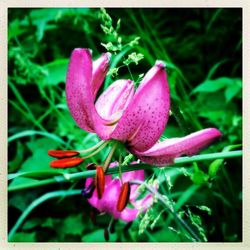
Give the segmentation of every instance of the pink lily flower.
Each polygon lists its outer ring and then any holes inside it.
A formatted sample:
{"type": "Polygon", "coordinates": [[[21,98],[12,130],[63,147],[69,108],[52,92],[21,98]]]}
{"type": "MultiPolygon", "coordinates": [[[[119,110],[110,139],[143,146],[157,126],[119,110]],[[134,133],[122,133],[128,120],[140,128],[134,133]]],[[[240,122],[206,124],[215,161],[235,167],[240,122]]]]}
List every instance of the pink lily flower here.
{"type": "MultiPolygon", "coordinates": [[[[138,200],[139,192],[137,191],[138,187],[137,185],[131,185],[131,188],[129,198],[129,202],[135,207],[131,208],[126,206],[121,212],[118,211],[117,206],[118,200],[121,190],[122,185],[121,180],[117,177],[112,179],[112,175],[105,175],[105,191],[101,199],[98,198],[97,188],[95,189],[92,195],[87,201],[100,212],[103,213],[107,213],[111,215],[116,219],[120,219],[127,222],[133,221],[137,216],[139,212],[144,212],[151,206],[153,202],[153,198],[152,194],[148,194],[143,198],[138,200]]],[[[145,177],[144,176],[144,170],[138,170],[131,172],[123,173],[122,176],[123,183],[128,182],[132,180],[137,180],[144,181],[145,177]]],[[[86,181],[85,187],[90,187],[95,180],[92,178],[87,178],[86,181]]],[[[117,165],[116,163],[111,163],[110,167],[113,167],[117,165]]]]}
{"type": "Polygon", "coordinates": [[[150,164],[159,165],[171,164],[175,158],[184,154],[191,156],[210,144],[213,140],[221,136],[221,132],[214,128],[204,129],[181,138],[168,139],[158,143],[168,121],[170,106],[170,95],[164,63],[159,61],[150,69],[144,77],[135,93],[134,90],[133,82],[129,80],[119,80],[115,82],[95,101],[96,94],[104,79],[108,68],[109,54],[104,54],[96,61],[92,62],[91,54],[88,49],[75,49],[72,53],[67,75],[66,88],[66,95],[69,108],[72,115],[79,126],[83,129],[90,132],[95,132],[103,140],[107,140],[114,139],[125,143],[129,151],[136,155],[142,161],[150,164]]]}

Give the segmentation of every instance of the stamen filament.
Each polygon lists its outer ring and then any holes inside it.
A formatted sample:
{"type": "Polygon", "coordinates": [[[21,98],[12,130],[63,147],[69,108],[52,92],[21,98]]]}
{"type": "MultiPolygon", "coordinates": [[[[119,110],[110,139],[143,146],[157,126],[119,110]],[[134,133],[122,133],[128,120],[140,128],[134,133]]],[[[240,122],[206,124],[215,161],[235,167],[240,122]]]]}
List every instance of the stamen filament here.
{"type": "Polygon", "coordinates": [[[107,171],[109,166],[112,159],[112,157],[117,147],[118,143],[116,141],[113,145],[113,146],[110,151],[105,161],[103,168],[103,169],[106,174],[106,170],[107,171]]]}
{"type": "Polygon", "coordinates": [[[101,141],[97,143],[97,144],[90,148],[82,150],[76,150],[80,153],[84,153],[82,154],[90,152],[98,148],[104,144],[108,143],[106,142],[108,141],[101,141]]]}
{"type": "Polygon", "coordinates": [[[85,159],[89,158],[95,155],[103,149],[109,142],[110,141],[105,141],[97,150],[88,155],[82,157],[85,159]]]}
{"type": "Polygon", "coordinates": [[[122,184],[123,184],[122,177],[122,156],[120,153],[119,160],[119,166],[118,164],[119,170],[119,178],[122,184]]]}

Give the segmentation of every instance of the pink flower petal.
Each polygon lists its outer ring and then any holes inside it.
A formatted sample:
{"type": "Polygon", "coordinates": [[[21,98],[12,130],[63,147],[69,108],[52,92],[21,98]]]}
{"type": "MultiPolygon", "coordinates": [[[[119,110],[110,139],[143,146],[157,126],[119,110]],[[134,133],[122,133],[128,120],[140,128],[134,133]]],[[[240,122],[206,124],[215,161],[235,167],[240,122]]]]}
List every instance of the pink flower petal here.
{"type": "Polygon", "coordinates": [[[184,154],[191,156],[210,144],[215,139],[222,135],[220,131],[214,128],[209,128],[191,134],[181,138],[168,139],[164,141],[160,142],[156,144],[150,149],[144,152],[134,151],[138,158],[144,162],[151,164],[158,165],[162,165],[169,164],[173,163],[174,159],[184,154]]]}
{"type": "MultiPolygon", "coordinates": [[[[98,199],[97,190],[95,189],[93,193],[91,198],[88,199],[88,202],[94,207],[101,212],[102,212],[103,208],[102,206],[102,202],[101,199],[98,199]]],[[[104,194],[105,196],[105,191],[104,194]]],[[[103,200],[103,197],[102,198],[103,200]]]]}
{"type": "Polygon", "coordinates": [[[136,219],[138,212],[138,210],[137,209],[129,208],[128,207],[126,208],[120,213],[119,218],[123,220],[123,221],[130,222],[136,219]]]}
{"type": "Polygon", "coordinates": [[[128,146],[138,151],[145,151],[154,145],[160,137],[164,129],[168,119],[170,104],[169,90],[165,68],[163,62],[157,62],[155,66],[148,72],[144,78],[133,99],[128,106],[113,132],[112,131],[111,138],[112,138],[129,143],[128,146]]]}
{"type": "MultiPolygon", "coordinates": [[[[145,176],[144,175],[144,170],[138,170],[134,171],[128,172],[122,174],[122,178],[123,182],[128,182],[132,180],[137,180],[144,181],[145,176]]],[[[131,187],[130,200],[134,200],[138,195],[138,193],[136,191],[138,187],[137,185],[131,185],[131,187]]]]}
{"type": "Polygon", "coordinates": [[[144,181],[145,176],[144,174],[144,170],[135,170],[137,171],[133,171],[127,172],[122,174],[122,178],[123,182],[128,182],[132,180],[137,180],[144,181]]]}
{"type": "Polygon", "coordinates": [[[104,195],[103,196],[101,200],[101,207],[102,211],[109,213],[113,215],[115,219],[119,218],[120,213],[117,210],[117,203],[120,192],[121,186],[120,180],[118,178],[114,178],[110,183],[105,189],[104,195]]]}
{"type": "Polygon", "coordinates": [[[107,70],[108,72],[109,62],[111,55],[110,53],[103,53],[98,59],[93,62],[93,68],[92,87],[94,100],[96,96],[98,91],[102,84],[106,76],[107,70]]]}
{"type": "Polygon", "coordinates": [[[131,100],[133,96],[134,92],[134,86],[132,81],[130,80],[118,80],[108,87],[98,99],[95,105],[97,110],[97,111],[102,118],[110,120],[116,120],[120,118],[122,114],[122,112],[127,106],[131,100]]]}
{"type": "MultiPolygon", "coordinates": [[[[109,124],[111,121],[103,119],[97,112],[94,103],[94,97],[93,92],[98,88],[99,82],[96,87],[94,85],[95,90],[93,90],[92,81],[92,59],[90,51],[86,49],[82,49],[78,48],[73,51],[71,56],[67,74],[66,87],[66,97],[70,112],[72,116],[80,127],[85,130],[89,132],[96,132],[97,127],[99,132],[100,137],[104,137],[102,134],[105,134],[105,139],[108,139],[109,133],[109,128],[104,124],[109,124]]],[[[97,71],[103,73],[103,71],[96,69],[94,73],[97,71]]],[[[96,75],[96,79],[100,80],[100,76],[99,79],[96,75]]]]}
{"type": "Polygon", "coordinates": [[[90,51],[86,49],[82,49],[78,48],[73,51],[71,56],[67,74],[66,85],[66,97],[69,109],[73,118],[74,118],[77,124],[83,129],[89,132],[94,132],[93,122],[90,115],[93,108],[94,102],[91,83],[92,79],[92,61],[90,51]]]}

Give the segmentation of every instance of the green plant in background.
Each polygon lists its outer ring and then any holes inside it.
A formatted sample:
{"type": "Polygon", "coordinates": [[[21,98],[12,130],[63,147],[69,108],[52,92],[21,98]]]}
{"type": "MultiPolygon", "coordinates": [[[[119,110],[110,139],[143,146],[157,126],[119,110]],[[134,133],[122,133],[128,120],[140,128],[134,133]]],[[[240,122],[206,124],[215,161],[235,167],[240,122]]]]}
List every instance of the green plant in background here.
{"type": "MultiPolygon", "coordinates": [[[[98,137],[77,128],[68,111],[65,100],[64,84],[69,55],[73,48],[80,47],[92,48],[94,56],[99,54],[105,49],[113,54],[109,73],[103,88],[105,89],[117,78],[133,79],[138,85],[145,71],[153,65],[156,58],[164,60],[166,64],[171,93],[171,114],[167,128],[164,132],[164,137],[170,138],[183,135],[213,125],[223,132],[223,140],[206,151],[204,155],[176,158],[174,167],[159,169],[141,163],[136,166],[130,165],[132,155],[121,155],[126,158],[121,171],[129,171],[141,168],[145,170],[149,180],[142,185],[141,189],[150,188],[157,179],[158,195],[152,208],[132,223],[127,225],[120,221],[115,224],[115,232],[110,235],[110,241],[241,241],[241,160],[235,156],[241,156],[241,109],[241,11],[237,9],[201,9],[187,10],[156,9],[154,16],[148,9],[27,9],[25,13],[20,9],[10,9],[9,16],[9,153],[9,191],[9,225],[11,241],[104,241],[103,229],[109,224],[109,215],[97,216],[84,199],[77,195],[83,187],[82,177],[94,176],[95,170],[86,171],[84,165],[65,170],[49,168],[50,157],[46,156],[47,150],[52,148],[67,149],[92,147],[98,143],[98,137]],[[226,41],[232,41],[226,50],[221,49],[226,41]],[[72,39],[66,40],[58,39],[67,33],[72,39]],[[222,29],[228,22],[232,22],[231,29],[222,29]],[[179,18],[183,18],[185,25],[179,25],[179,18]],[[43,206],[51,206],[50,211],[44,211],[43,206]]],[[[110,149],[108,146],[94,156],[90,156],[86,161],[98,164],[107,158],[110,149]]],[[[114,174],[120,171],[118,167],[107,171],[114,174]]],[[[119,151],[114,154],[114,159],[119,159],[119,151]]]]}

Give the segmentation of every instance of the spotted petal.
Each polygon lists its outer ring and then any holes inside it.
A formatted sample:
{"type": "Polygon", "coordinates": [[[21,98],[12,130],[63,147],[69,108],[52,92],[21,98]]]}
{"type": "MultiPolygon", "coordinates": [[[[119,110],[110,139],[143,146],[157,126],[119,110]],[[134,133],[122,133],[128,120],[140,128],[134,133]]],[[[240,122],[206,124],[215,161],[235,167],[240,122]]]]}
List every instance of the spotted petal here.
{"type": "Polygon", "coordinates": [[[169,90],[165,68],[163,62],[157,62],[153,68],[146,74],[134,97],[128,106],[114,131],[111,135],[112,138],[125,142],[127,141],[129,147],[141,152],[147,150],[155,144],[160,137],[164,129],[168,119],[170,103],[170,99],[169,90]]]}
{"type": "Polygon", "coordinates": [[[98,91],[100,88],[106,76],[106,74],[108,70],[109,62],[111,55],[110,53],[103,53],[98,59],[93,62],[93,70],[92,75],[93,73],[92,80],[92,88],[93,94],[94,100],[96,96],[98,91]]]}
{"type": "Polygon", "coordinates": [[[221,132],[214,128],[209,128],[191,134],[187,136],[180,138],[168,139],[158,143],[148,150],[144,152],[134,151],[133,153],[137,155],[138,158],[144,162],[155,165],[164,165],[173,163],[175,158],[185,154],[186,155],[191,156],[210,144],[214,139],[218,138],[222,135],[221,132]]]}
{"type": "MultiPolygon", "coordinates": [[[[94,132],[94,122],[93,117],[100,122],[105,123],[98,115],[95,108],[94,103],[94,93],[98,87],[99,83],[95,86],[93,91],[92,78],[92,59],[90,51],[87,49],[78,48],[73,51],[71,56],[67,74],[66,85],[66,97],[69,109],[74,119],[79,126],[83,129],[89,132],[94,132]]],[[[103,71],[98,69],[96,66],[95,73],[95,80],[99,80],[103,77],[99,77],[97,71],[103,76],[103,71]]]]}
{"type": "Polygon", "coordinates": [[[97,100],[95,105],[98,112],[101,116],[102,118],[110,120],[116,120],[120,118],[122,114],[122,112],[127,106],[131,100],[133,96],[134,92],[134,86],[132,81],[130,80],[117,80],[109,86],[97,100]]]}

